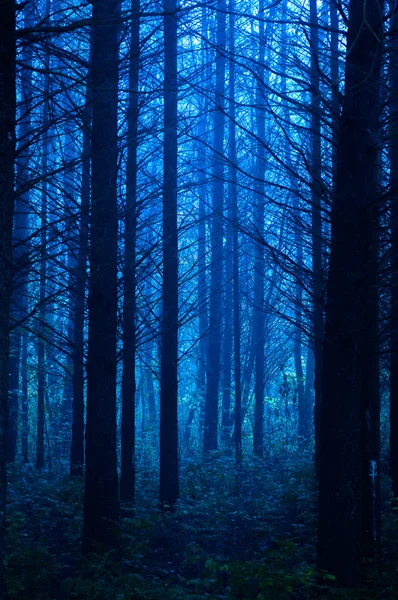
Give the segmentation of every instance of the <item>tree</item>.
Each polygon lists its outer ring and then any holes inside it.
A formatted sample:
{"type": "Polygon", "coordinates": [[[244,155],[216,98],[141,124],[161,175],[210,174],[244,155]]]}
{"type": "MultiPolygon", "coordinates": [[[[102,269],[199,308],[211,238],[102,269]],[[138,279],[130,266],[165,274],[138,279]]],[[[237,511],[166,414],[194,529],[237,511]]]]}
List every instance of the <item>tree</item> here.
{"type": "Polygon", "coordinates": [[[390,472],[394,496],[398,498],[398,68],[397,64],[398,48],[398,9],[394,6],[390,28],[390,107],[390,177],[391,193],[391,317],[391,356],[390,379],[390,472]]]}
{"type": "MultiPolygon", "coordinates": [[[[264,365],[265,359],[264,350],[265,342],[264,338],[265,330],[264,299],[265,277],[265,260],[264,245],[260,242],[255,242],[253,327],[255,351],[255,397],[253,441],[254,445],[254,453],[259,457],[263,457],[264,417],[264,365]]],[[[256,91],[256,123],[258,140],[256,154],[256,184],[254,204],[254,215],[253,219],[256,235],[262,239],[264,235],[264,229],[265,209],[264,205],[265,197],[265,187],[264,182],[266,165],[265,142],[265,125],[266,121],[265,106],[264,66],[265,58],[265,47],[264,22],[260,19],[259,26],[259,66],[258,81],[256,91]]],[[[264,14],[264,2],[260,0],[259,11],[260,16],[264,14]]]]}
{"type": "Polygon", "coordinates": [[[312,283],[313,305],[313,319],[314,377],[315,412],[314,416],[315,434],[315,465],[317,474],[319,478],[320,458],[320,418],[322,407],[323,358],[322,349],[322,344],[324,332],[323,313],[323,279],[322,256],[322,220],[321,209],[322,187],[321,162],[321,120],[320,105],[321,97],[320,92],[318,22],[316,0],[310,0],[310,35],[311,57],[311,176],[312,180],[311,199],[312,208],[311,221],[312,247],[312,283]]]}
{"type": "Polygon", "coordinates": [[[232,59],[230,63],[230,88],[229,92],[230,102],[229,125],[229,149],[230,171],[230,220],[232,224],[232,255],[233,303],[233,329],[234,351],[234,384],[235,390],[234,413],[234,421],[235,457],[238,462],[242,457],[242,420],[241,349],[241,329],[240,296],[239,249],[237,168],[236,167],[237,162],[235,112],[235,63],[234,59],[235,51],[235,5],[234,0],[230,0],[229,8],[230,12],[229,21],[230,43],[230,52],[232,59]]]}
{"type": "MultiPolygon", "coordinates": [[[[30,193],[26,188],[29,180],[30,139],[32,134],[31,127],[32,83],[32,59],[33,51],[31,43],[23,46],[22,55],[21,86],[22,100],[20,104],[20,120],[18,140],[17,163],[17,178],[18,186],[21,191],[16,193],[14,225],[14,261],[16,265],[16,273],[14,281],[11,311],[11,318],[16,326],[11,337],[10,362],[9,366],[10,378],[10,398],[7,451],[7,462],[11,463],[15,460],[17,448],[19,401],[21,395],[21,442],[24,461],[28,461],[28,447],[27,440],[28,430],[27,407],[28,401],[24,384],[19,394],[19,379],[26,379],[26,363],[23,359],[27,343],[25,331],[21,322],[26,318],[28,310],[29,219],[29,211],[30,193]]],[[[32,25],[31,7],[26,4],[23,15],[25,27],[32,25]]]]}
{"type": "Polygon", "coordinates": [[[383,3],[376,0],[363,4],[362,0],[351,0],[347,36],[347,50],[345,72],[345,93],[338,137],[335,191],[332,214],[330,263],[327,287],[326,324],[323,363],[322,405],[320,425],[320,472],[318,562],[320,567],[334,574],[343,585],[358,585],[363,578],[362,561],[364,557],[375,558],[379,539],[379,408],[377,339],[378,297],[377,281],[379,192],[378,185],[378,125],[383,16],[383,3]]]}
{"type": "Polygon", "coordinates": [[[177,370],[178,366],[178,242],[177,219],[177,95],[178,91],[177,76],[177,27],[176,0],[164,0],[164,147],[163,170],[163,257],[162,261],[163,271],[162,294],[163,311],[162,322],[160,394],[160,485],[159,498],[162,505],[173,509],[179,493],[178,470],[178,431],[177,412],[178,390],[177,370]]]}
{"type": "Polygon", "coordinates": [[[134,456],[135,436],[135,399],[136,383],[135,379],[136,351],[135,319],[136,313],[136,287],[135,283],[136,275],[135,263],[136,241],[136,224],[137,220],[136,209],[137,178],[138,110],[138,83],[140,54],[139,37],[139,0],[133,0],[132,5],[129,88],[128,129],[128,149],[126,183],[125,249],[124,264],[123,340],[122,410],[121,441],[121,464],[120,497],[124,500],[133,500],[134,496],[135,474],[134,456]]]}
{"type": "Polygon", "coordinates": [[[92,25],[92,52],[91,71],[92,93],[92,186],[89,297],[89,324],[87,370],[86,466],[85,475],[83,541],[83,550],[87,552],[112,545],[115,539],[115,524],[118,519],[118,485],[116,443],[116,340],[117,294],[117,175],[118,156],[117,135],[119,5],[111,0],[95,0],[93,4],[92,25]]]}
{"type": "Polygon", "coordinates": [[[224,0],[218,0],[217,4],[216,25],[216,35],[217,39],[215,65],[215,79],[214,134],[212,172],[212,213],[211,246],[210,285],[208,353],[205,410],[204,435],[204,452],[216,450],[218,446],[218,398],[220,374],[221,344],[221,311],[222,289],[223,237],[224,160],[223,155],[225,117],[224,113],[225,95],[225,32],[226,24],[224,0]]]}
{"type": "Polygon", "coordinates": [[[16,16],[16,9],[14,0],[6,0],[0,4],[0,229],[1,233],[0,238],[0,600],[5,597],[3,570],[5,550],[4,544],[6,504],[6,447],[8,404],[8,369],[10,300],[12,276],[12,232],[14,201],[15,126],[16,112],[16,91],[15,87],[16,73],[16,38],[15,34],[16,16]]]}
{"type": "Polygon", "coordinates": [[[90,184],[91,144],[91,129],[92,99],[91,82],[89,78],[85,96],[85,103],[82,113],[82,172],[79,236],[77,256],[77,262],[73,287],[74,299],[73,336],[73,376],[72,383],[73,391],[70,472],[70,476],[82,476],[84,460],[84,415],[85,411],[84,402],[84,334],[85,312],[85,296],[87,277],[87,265],[89,234],[90,184]]]}

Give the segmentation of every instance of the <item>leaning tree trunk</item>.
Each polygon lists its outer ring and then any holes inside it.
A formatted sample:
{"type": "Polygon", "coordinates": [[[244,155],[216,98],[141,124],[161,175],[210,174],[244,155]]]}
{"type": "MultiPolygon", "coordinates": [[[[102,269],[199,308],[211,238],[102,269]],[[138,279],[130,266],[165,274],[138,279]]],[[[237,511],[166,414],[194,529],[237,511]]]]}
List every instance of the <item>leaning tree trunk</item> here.
{"type": "Polygon", "coordinates": [[[112,547],[115,542],[115,525],[118,519],[118,489],[116,431],[116,373],[117,367],[116,344],[117,322],[117,240],[118,236],[117,193],[118,138],[117,131],[118,81],[119,4],[111,0],[93,0],[91,77],[93,98],[92,109],[92,190],[89,299],[89,329],[87,371],[86,471],[85,478],[83,535],[83,548],[85,552],[112,547]]]}
{"type": "Polygon", "coordinates": [[[160,484],[159,499],[163,507],[173,508],[179,493],[178,468],[178,430],[177,411],[178,389],[177,375],[178,359],[178,242],[177,219],[177,55],[177,7],[176,0],[164,0],[164,169],[163,192],[163,277],[162,296],[163,304],[160,394],[160,484]]]}
{"type": "Polygon", "coordinates": [[[120,495],[122,500],[132,501],[134,497],[135,485],[135,465],[134,461],[135,443],[135,410],[136,378],[135,374],[136,362],[136,341],[135,324],[136,302],[136,271],[135,266],[136,230],[137,154],[138,116],[138,83],[140,52],[139,39],[139,0],[132,0],[132,11],[129,86],[128,129],[128,146],[126,190],[125,245],[124,268],[123,336],[122,408],[121,439],[121,462],[120,495]]]}
{"type": "Polygon", "coordinates": [[[6,444],[8,401],[8,392],[9,313],[12,272],[12,234],[14,191],[15,133],[16,93],[15,88],[16,66],[16,51],[15,34],[16,12],[14,0],[5,0],[0,5],[0,233],[0,386],[0,600],[5,598],[3,567],[5,549],[4,543],[6,502],[6,444]]]}
{"type": "Polygon", "coordinates": [[[345,73],[345,95],[338,137],[335,194],[332,210],[330,267],[327,288],[326,323],[323,362],[322,408],[320,424],[320,485],[318,563],[320,567],[336,575],[340,583],[355,586],[361,583],[363,559],[376,559],[379,540],[379,513],[380,509],[379,486],[379,410],[377,324],[378,312],[377,291],[379,189],[378,184],[378,128],[383,5],[379,0],[371,0],[364,5],[362,0],[351,0],[347,37],[347,49],[345,73]]]}

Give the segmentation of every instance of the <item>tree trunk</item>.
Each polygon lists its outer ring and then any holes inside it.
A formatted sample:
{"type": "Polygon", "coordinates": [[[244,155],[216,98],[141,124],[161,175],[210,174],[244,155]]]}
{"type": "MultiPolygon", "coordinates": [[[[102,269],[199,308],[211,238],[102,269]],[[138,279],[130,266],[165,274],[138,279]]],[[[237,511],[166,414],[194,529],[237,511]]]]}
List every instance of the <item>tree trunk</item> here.
{"type": "Polygon", "coordinates": [[[126,192],[125,245],[124,268],[123,339],[122,409],[121,440],[121,465],[120,496],[122,500],[132,501],[134,497],[135,485],[135,463],[134,459],[135,445],[135,403],[136,381],[135,373],[136,355],[136,339],[135,324],[136,302],[135,260],[136,240],[137,147],[138,123],[138,85],[140,49],[139,42],[139,0],[132,0],[132,10],[130,60],[129,88],[128,127],[128,146],[126,192]]]}
{"type": "MultiPolygon", "coordinates": [[[[45,339],[46,333],[46,295],[47,263],[47,232],[48,200],[48,184],[47,180],[48,172],[49,140],[48,132],[49,122],[49,95],[50,89],[48,76],[46,73],[44,82],[43,135],[41,173],[43,177],[41,195],[41,212],[40,253],[39,282],[38,338],[37,373],[37,427],[36,450],[36,469],[43,469],[45,464],[45,442],[44,438],[45,428],[45,403],[46,381],[46,344],[45,339]]],[[[49,59],[47,55],[46,60],[46,69],[49,69],[49,59]]]]}
{"type": "Polygon", "coordinates": [[[398,8],[394,5],[390,28],[391,37],[390,80],[390,129],[391,133],[390,142],[390,174],[391,196],[391,326],[391,354],[390,377],[390,470],[393,495],[398,498],[398,61],[398,8]]]}
{"type": "Polygon", "coordinates": [[[83,109],[82,118],[83,143],[82,154],[82,177],[79,237],[79,243],[75,282],[74,283],[74,320],[73,375],[72,429],[71,443],[70,476],[82,476],[84,460],[84,334],[85,293],[86,290],[89,224],[90,186],[91,125],[92,99],[91,84],[89,83],[86,89],[85,105],[83,109]]]}
{"type": "Polygon", "coordinates": [[[311,192],[312,214],[311,230],[312,236],[312,269],[313,317],[314,355],[315,360],[314,391],[315,402],[314,409],[315,444],[315,464],[317,476],[319,479],[320,457],[320,420],[322,400],[322,362],[323,358],[322,343],[324,332],[322,294],[323,296],[322,241],[322,228],[321,205],[322,186],[321,173],[321,132],[320,109],[320,90],[318,40],[318,28],[317,5],[316,0],[310,0],[310,25],[311,67],[311,166],[312,188],[311,192]]]}
{"type": "Polygon", "coordinates": [[[230,88],[229,92],[230,98],[229,145],[230,175],[230,220],[232,224],[232,266],[233,288],[233,329],[234,351],[234,384],[235,390],[234,413],[234,424],[235,458],[238,463],[242,458],[242,393],[241,370],[241,329],[240,296],[239,254],[238,199],[237,174],[237,160],[235,116],[235,64],[234,60],[235,46],[235,4],[234,0],[230,0],[229,6],[230,10],[229,22],[230,38],[230,51],[232,59],[230,63],[230,88]]]}
{"type": "Polygon", "coordinates": [[[216,79],[214,121],[214,135],[212,209],[211,248],[209,325],[207,374],[205,408],[204,437],[204,453],[218,448],[218,398],[220,374],[221,342],[221,315],[222,281],[223,237],[223,207],[224,185],[224,165],[223,154],[225,118],[224,114],[225,94],[225,30],[226,26],[225,7],[225,0],[218,0],[217,7],[217,43],[215,62],[216,79]]]}
{"type": "Polygon", "coordinates": [[[173,508],[179,493],[178,470],[178,431],[177,412],[178,390],[177,376],[178,356],[178,244],[177,221],[177,56],[177,27],[176,0],[164,0],[164,169],[163,192],[163,280],[162,293],[163,307],[162,330],[160,396],[160,488],[159,495],[160,503],[165,507],[173,508]]]}
{"type": "Polygon", "coordinates": [[[0,4],[0,199],[0,318],[0,600],[5,598],[3,567],[5,551],[4,541],[6,505],[6,446],[8,402],[8,383],[9,321],[12,268],[12,236],[14,189],[16,95],[15,87],[16,67],[16,40],[15,36],[16,10],[14,0],[6,0],[0,4]]]}
{"type": "MultiPolygon", "coordinates": [[[[265,357],[264,353],[265,339],[265,312],[264,297],[265,275],[265,262],[264,245],[258,241],[255,245],[254,274],[254,314],[253,327],[255,351],[255,397],[253,443],[255,456],[263,457],[264,435],[264,367],[265,357]]],[[[265,146],[265,96],[264,75],[265,45],[264,22],[259,20],[259,61],[258,82],[256,90],[256,117],[257,133],[256,180],[254,215],[255,236],[264,237],[264,214],[265,186],[264,182],[266,165],[265,146]]],[[[259,9],[259,14],[264,16],[264,1],[260,0],[259,9]]]]}
{"type": "Polygon", "coordinates": [[[118,519],[118,488],[116,438],[116,367],[117,273],[117,174],[118,156],[117,133],[119,4],[110,0],[93,0],[91,81],[93,98],[92,108],[92,189],[89,308],[89,328],[87,374],[86,470],[84,501],[83,548],[85,552],[106,549],[115,543],[115,525],[118,519]]]}
{"type": "Polygon", "coordinates": [[[363,580],[362,563],[364,558],[376,558],[379,539],[379,411],[377,326],[378,308],[377,298],[378,222],[378,128],[383,4],[377,0],[372,0],[364,6],[362,0],[351,0],[347,37],[347,51],[345,73],[345,95],[338,139],[335,197],[332,209],[331,250],[327,294],[320,441],[320,495],[318,557],[319,567],[335,574],[341,584],[356,586],[363,580]]]}

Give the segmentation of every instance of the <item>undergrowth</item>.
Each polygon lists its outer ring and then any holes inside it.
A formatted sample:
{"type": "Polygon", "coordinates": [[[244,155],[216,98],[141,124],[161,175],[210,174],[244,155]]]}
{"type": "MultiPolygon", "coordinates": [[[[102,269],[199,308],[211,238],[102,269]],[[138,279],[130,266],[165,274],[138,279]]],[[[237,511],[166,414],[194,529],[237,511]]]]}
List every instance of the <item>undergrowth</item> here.
{"type": "Polygon", "coordinates": [[[270,467],[266,461],[248,460],[238,469],[230,458],[216,455],[200,464],[186,460],[181,472],[181,500],[173,514],[163,514],[157,505],[155,488],[138,481],[135,507],[122,505],[118,547],[107,553],[82,557],[80,541],[82,524],[82,483],[18,468],[11,472],[9,480],[6,575],[8,598],[18,600],[198,600],[202,599],[249,600],[310,600],[314,598],[382,600],[398,598],[398,575],[395,560],[398,554],[398,511],[386,501],[383,546],[382,573],[375,576],[371,589],[340,590],[331,575],[317,572],[315,568],[316,518],[316,493],[310,460],[289,468],[270,467]]]}

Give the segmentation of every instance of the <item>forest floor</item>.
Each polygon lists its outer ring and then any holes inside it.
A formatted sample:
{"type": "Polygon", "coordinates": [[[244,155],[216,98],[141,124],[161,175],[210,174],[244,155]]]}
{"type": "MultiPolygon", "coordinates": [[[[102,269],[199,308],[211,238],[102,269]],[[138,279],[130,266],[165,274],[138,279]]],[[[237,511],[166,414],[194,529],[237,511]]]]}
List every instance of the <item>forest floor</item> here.
{"type": "Polygon", "coordinates": [[[314,598],[380,600],[398,599],[398,511],[385,499],[382,571],[367,589],[344,591],[336,586],[332,576],[315,570],[316,502],[315,486],[310,461],[285,465],[247,459],[238,471],[233,460],[224,456],[215,456],[201,464],[185,460],[181,470],[181,500],[173,514],[161,514],[156,501],[156,478],[149,472],[137,481],[137,495],[135,507],[122,506],[118,548],[111,552],[82,558],[80,541],[82,522],[82,483],[21,467],[13,469],[9,479],[6,575],[9,599],[23,600],[207,600],[302,600],[314,598]]]}

